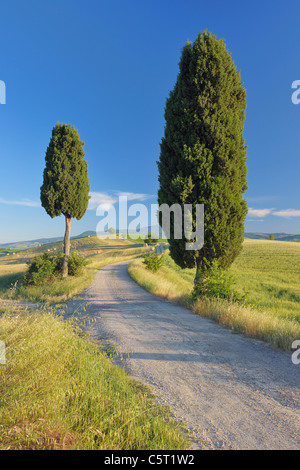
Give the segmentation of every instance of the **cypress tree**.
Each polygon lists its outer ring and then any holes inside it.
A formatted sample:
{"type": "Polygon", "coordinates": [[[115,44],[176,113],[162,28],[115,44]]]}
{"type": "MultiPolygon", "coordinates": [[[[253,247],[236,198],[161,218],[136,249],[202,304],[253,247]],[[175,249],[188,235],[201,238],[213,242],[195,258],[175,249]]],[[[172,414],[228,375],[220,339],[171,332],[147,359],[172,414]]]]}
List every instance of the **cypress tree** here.
{"type": "Polygon", "coordinates": [[[84,159],[85,154],[83,148],[84,142],[80,140],[77,130],[69,124],[58,123],[52,130],[52,136],[46,152],[45,161],[46,162],[43,177],[43,184],[41,187],[41,202],[48,215],[52,218],[63,214],[65,218],[66,226],[64,241],[64,256],[62,273],[62,277],[67,277],[68,273],[68,264],[70,249],[71,219],[75,218],[79,221],[84,215],[88,206],[90,188],[87,170],[87,163],[84,159]]]}
{"type": "Polygon", "coordinates": [[[159,175],[159,183],[158,200],[159,204],[192,204],[194,211],[196,204],[204,204],[205,217],[204,228],[204,247],[200,250],[188,252],[185,248],[186,239],[176,240],[172,231],[169,240],[171,257],[181,268],[197,266],[196,278],[200,269],[208,269],[216,259],[222,268],[228,268],[242,249],[244,226],[247,208],[243,195],[247,188],[246,150],[243,132],[246,104],[246,90],[242,85],[240,75],[223,41],[207,31],[200,33],[194,43],[187,43],[183,50],[179,66],[180,68],[176,83],[167,100],[165,110],[165,132],[161,142],[161,151],[158,163],[159,175]]]}

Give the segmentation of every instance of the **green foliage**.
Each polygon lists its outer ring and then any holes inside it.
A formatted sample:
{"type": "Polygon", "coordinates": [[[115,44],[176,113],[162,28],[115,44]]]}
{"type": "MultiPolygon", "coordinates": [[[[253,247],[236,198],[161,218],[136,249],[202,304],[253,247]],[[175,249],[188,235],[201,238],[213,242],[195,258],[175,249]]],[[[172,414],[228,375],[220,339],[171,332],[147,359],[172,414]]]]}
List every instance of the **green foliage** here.
{"type": "Polygon", "coordinates": [[[28,263],[28,269],[24,276],[24,281],[27,285],[31,284],[35,285],[39,284],[44,281],[52,279],[55,275],[56,267],[56,262],[53,257],[46,253],[41,256],[35,257],[32,261],[28,263]]]}
{"type": "MultiPolygon", "coordinates": [[[[243,134],[246,104],[246,92],[242,85],[240,75],[223,41],[208,32],[202,32],[193,44],[189,43],[183,49],[177,81],[167,100],[165,111],[165,133],[161,143],[161,152],[158,164],[160,185],[158,195],[158,204],[192,204],[194,212],[197,204],[205,204],[204,246],[201,250],[189,251],[185,250],[186,239],[176,240],[173,232],[174,222],[171,217],[170,253],[175,262],[182,268],[191,268],[197,265],[199,269],[210,266],[215,258],[223,268],[229,267],[241,250],[243,241],[244,223],[247,212],[247,207],[243,195],[247,188],[246,149],[243,134]]],[[[195,230],[195,220],[193,220],[193,230],[195,230]]]]}
{"type": "Polygon", "coordinates": [[[270,234],[269,236],[269,240],[274,240],[275,239],[273,234],[270,234]]]}
{"type": "MultiPolygon", "coordinates": [[[[56,256],[50,256],[47,252],[42,255],[36,257],[28,263],[28,268],[24,276],[24,283],[27,285],[38,285],[48,281],[52,280],[60,275],[61,273],[63,261],[63,257],[61,254],[56,256]]],[[[81,275],[83,268],[87,263],[86,259],[81,255],[76,252],[72,252],[69,258],[69,275],[74,276],[81,275]]]]}
{"type": "Polygon", "coordinates": [[[74,218],[80,220],[86,212],[88,206],[90,185],[89,184],[87,169],[87,163],[84,159],[85,154],[83,148],[84,143],[80,139],[77,131],[72,125],[59,123],[52,129],[52,137],[46,152],[46,164],[43,177],[43,184],[41,188],[41,202],[47,213],[53,218],[62,214],[65,216],[66,226],[64,241],[64,258],[62,266],[62,274],[64,278],[68,276],[68,260],[70,248],[71,219],[74,218]]]}
{"type": "Polygon", "coordinates": [[[239,301],[244,300],[244,298],[232,289],[232,283],[235,276],[231,274],[226,270],[220,268],[218,260],[214,260],[211,264],[209,268],[199,270],[197,276],[195,280],[195,284],[192,296],[195,300],[202,297],[218,298],[230,300],[239,301]]]}
{"type": "Polygon", "coordinates": [[[157,272],[161,267],[163,263],[163,256],[161,255],[159,255],[154,252],[151,252],[144,255],[143,256],[144,259],[143,262],[149,270],[153,272],[157,272]]]}
{"type": "Polygon", "coordinates": [[[87,260],[81,255],[78,252],[74,251],[70,254],[69,259],[69,264],[68,271],[69,275],[74,276],[78,276],[82,274],[83,270],[83,269],[87,264],[87,260]]]}
{"type": "Polygon", "coordinates": [[[58,123],[52,130],[52,137],[48,146],[45,159],[46,163],[43,178],[43,184],[41,188],[41,202],[47,213],[53,218],[62,214],[70,218],[81,219],[85,213],[88,206],[90,188],[87,171],[87,163],[84,159],[85,154],[83,148],[84,143],[80,139],[77,130],[69,124],[58,123]]]}

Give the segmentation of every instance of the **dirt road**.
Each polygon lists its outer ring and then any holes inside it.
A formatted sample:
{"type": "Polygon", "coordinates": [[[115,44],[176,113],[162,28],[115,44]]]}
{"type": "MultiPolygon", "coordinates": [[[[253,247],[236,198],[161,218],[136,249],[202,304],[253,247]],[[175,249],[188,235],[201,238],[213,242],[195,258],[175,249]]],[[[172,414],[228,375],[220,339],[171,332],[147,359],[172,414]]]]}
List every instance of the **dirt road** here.
{"type": "Polygon", "coordinates": [[[194,431],[194,449],[300,449],[300,366],[292,363],[290,354],[274,350],[265,343],[234,334],[227,329],[207,319],[200,317],[181,307],[158,298],[146,292],[132,281],[127,272],[127,262],[108,266],[99,271],[91,287],[69,304],[69,312],[84,310],[84,316],[92,321],[86,326],[90,333],[96,337],[105,338],[121,352],[118,362],[135,378],[149,385],[162,403],[170,405],[176,417],[183,420],[188,428],[194,431]]]}

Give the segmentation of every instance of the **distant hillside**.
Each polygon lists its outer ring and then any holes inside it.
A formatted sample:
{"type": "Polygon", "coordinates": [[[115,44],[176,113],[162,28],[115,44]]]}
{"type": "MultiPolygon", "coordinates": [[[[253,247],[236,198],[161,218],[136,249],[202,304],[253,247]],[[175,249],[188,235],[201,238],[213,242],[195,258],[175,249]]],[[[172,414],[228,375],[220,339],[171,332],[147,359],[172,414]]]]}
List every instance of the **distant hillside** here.
{"type": "Polygon", "coordinates": [[[0,248],[11,249],[18,251],[16,250],[23,250],[25,249],[37,247],[41,245],[55,243],[63,240],[64,239],[60,237],[57,237],[53,238],[46,238],[29,241],[24,241],[9,243],[4,244],[0,245],[0,248]]]}
{"type": "MultiPolygon", "coordinates": [[[[300,241],[300,234],[296,234],[278,233],[273,233],[274,237],[275,240],[284,241],[300,241]]],[[[264,239],[269,238],[270,234],[271,233],[245,233],[244,236],[245,238],[254,239],[264,239]]]]}
{"type": "MultiPolygon", "coordinates": [[[[48,244],[55,243],[63,241],[63,237],[54,237],[52,238],[44,238],[28,241],[15,242],[11,243],[2,244],[1,243],[0,248],[7,249],[22,250],[30,248],[39,247],[37,246],[48,244]]],[[[73,239],[81,238],[96,235],[96,232],[92,231],[87,231],[77,236],[71,237],[73,239]]]]}
{"type": "Polygon", "coordinates": [[[96,232],[94,231],[87,231],[77,236],[71,237],[73,239],[82,238],[92,236],[96,236],[96,232]]]}
{"type": "MultiPolygon", "coordinates": [[[[12,249],[16,251],[21,250],[38,247],[39,246],[63,241],[63,237],[55,237],[53,238],[44,238],[28,241],[24,241],[2,244],[0,244],[0,248],[7,249],[12,249]]],[[[141,228],[140,232],[142,236],[146,236],[150,233],[154,234],[159,233],[159,225],[152,227],[152,233],[151,231],[151,227],[141,228]]],[[[96,235],[96,231],[85,231],[79,235],[71,237],[71,239],[75,239],[87,237],[96,235]]],[[[105,235],[106,231],[101,234],[105,235]]],[[[122,230],[118,231],[122,234],[122,230]]]]}
{"type": "MultiPolygon", "coordinates": [[[[63,237],[54,237],[52,238],[44,238],[28,241],[15,242],[13,243],[0,244],[0,249],[4,249],[7,250],[11,249],[16,251],[21,250],[37,247],[43,245],[60,242],[63,241],[63,237]]],[[[275,240],[286,241],[300,241],[300,234],[273,233],[275,240]]],[[[143,237],[151,233],[153,237],[154,236],[159,234],[159,226],[141,228],[140,232],[143,237]]],[[[265,239],[269,237],[270,233],[252,233],[246,232],[244,235],[245,238],[254,239],[265,239]]],[[[82,238],[96,235],[96,231],[86,231],[81,234],[70,238],[74,239],[82,238]]],[[[122,230],[119,231],[122,233],[122,230]]]]}

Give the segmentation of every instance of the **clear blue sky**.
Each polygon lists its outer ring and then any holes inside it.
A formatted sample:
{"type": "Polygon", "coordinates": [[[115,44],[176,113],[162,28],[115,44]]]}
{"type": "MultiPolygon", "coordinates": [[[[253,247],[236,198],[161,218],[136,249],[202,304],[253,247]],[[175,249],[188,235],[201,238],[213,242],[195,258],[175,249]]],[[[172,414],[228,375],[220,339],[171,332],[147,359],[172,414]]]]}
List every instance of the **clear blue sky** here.
{"type": "MultiPolygon", "coordinates": [[[[159,145],[164,129],[164,111],[165,101],[176,80],[181,50],[187,40],[193,41],[202,29],[207,29],[226,41],[247,90],[247,113],[244,133],[248,147],[248,190],[246,196],[250,210],[246,225],[247,231],[300,233],[299,149],[300,145],[300,106],[292,105],[292,81],[300,79],[299,53],[300,49],[300,10],[298,1],[264,1],[140,0],[27,0],[11,0],[1,3],[1,26],[0,33],[1,55],[0,79],[6,83],[7,103],[0,106],[0,156],[1,160],[0,187],[0,243],[63,235],[64,223],[63,218],[51,219],[39,205],[39,199],[45,153],[53,127],[58,121],[74,124],[85,143],[91,188],[96,200],[115,200],[120,192],[130,193],[132,202],[145,201],[150,204],[155,202],[158,187],[156,162],[159,156],[159,145]]],[[[72,234],[76,235],[86,230],[95,230],[98,219],[91,208],[82,220],[73,224],[72,234]]]]}

